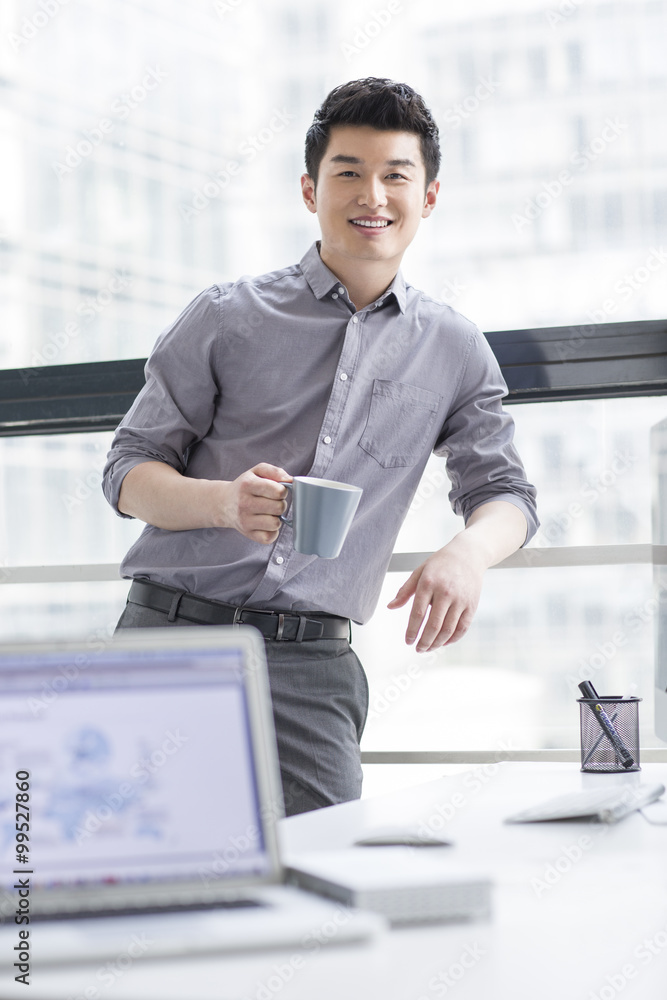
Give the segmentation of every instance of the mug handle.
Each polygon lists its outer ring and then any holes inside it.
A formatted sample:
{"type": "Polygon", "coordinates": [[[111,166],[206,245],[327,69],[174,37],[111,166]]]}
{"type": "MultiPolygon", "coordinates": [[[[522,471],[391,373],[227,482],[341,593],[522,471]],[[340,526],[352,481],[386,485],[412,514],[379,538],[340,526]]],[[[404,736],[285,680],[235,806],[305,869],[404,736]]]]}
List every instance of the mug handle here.
{"type": "MultiPolygon", "coordinates": [[[[293,525],[293,519],[288,519],[283,515],[279,515],[279,520],[284,523],[288,525],[293,525]]],[[[283,482],[282,485],[291,492],[293,488],[293,484],[291,483],[283,482]]]]}

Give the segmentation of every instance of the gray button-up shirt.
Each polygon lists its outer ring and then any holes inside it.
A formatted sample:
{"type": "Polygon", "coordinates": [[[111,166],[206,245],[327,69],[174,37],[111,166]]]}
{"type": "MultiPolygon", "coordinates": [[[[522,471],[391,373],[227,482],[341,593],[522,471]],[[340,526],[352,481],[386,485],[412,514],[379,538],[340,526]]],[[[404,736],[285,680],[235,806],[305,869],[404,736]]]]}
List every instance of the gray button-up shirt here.
{"type": "Polygon", "coordinates": [[[146,384],[117,430],[104,473],[104,494],[116,510],[122,479],[134,465],[158,459],[189,477],[230,481],[263,460],[286,469],[291,475],[308,475],[357,485],[365,491],[339,558],[331,561],[293,551],[291,526],[283,525],[272,547],[252,541],[230,528],[169,531],[148,524],[121,564],[123,577],[141,577],[224,602],[272,610],[323,611],[365,622],[374,610],[396,538],[431,452],[446,457],[452,507],[465,518],[485,502],[502,499],[518,506],[527,517],[529,539],[536,531],[535,496],[512,442],[513,420],[500,406],[507,389],[485,336],[466,318],[407,284],[399,271],[389,288],[374,302],[358,312],[341,283],[321,260],[316,242],[297,265],[204,290],[160,336],[146,365],[146,384]]]}

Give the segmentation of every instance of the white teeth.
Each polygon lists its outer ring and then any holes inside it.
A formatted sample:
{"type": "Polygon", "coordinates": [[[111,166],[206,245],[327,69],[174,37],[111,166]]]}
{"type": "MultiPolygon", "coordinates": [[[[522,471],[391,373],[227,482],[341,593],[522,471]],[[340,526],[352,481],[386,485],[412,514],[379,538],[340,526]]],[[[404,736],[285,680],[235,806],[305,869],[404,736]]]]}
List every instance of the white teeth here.
{"type": "Polygon", "coordinates": [[[356,220],[350,220],[356,225],[371,228],[380,228],[387,227],[390,223],[386,220],[378,221],[356,220]]]}

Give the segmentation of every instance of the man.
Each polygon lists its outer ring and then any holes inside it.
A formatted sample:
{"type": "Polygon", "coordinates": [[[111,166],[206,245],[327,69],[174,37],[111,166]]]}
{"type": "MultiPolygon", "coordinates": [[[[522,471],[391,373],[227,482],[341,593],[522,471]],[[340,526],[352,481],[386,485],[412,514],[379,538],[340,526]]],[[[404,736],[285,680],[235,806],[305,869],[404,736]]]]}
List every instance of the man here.
{"type": "Polygon", "coordinates": [[[204,290],[160,337],[146,366],[146,385],[117,430],[105,471],[104,494],[119,513],[148,523],[122,564],[123,575],[135,579],[119,627],[180,626],[246,621],[264,633],[287,814],[359,797],[361,786],[359,743],[369,703],[365,674],[348,641],[349,618],[362,624],[372,615],[397,535],[432,450],[447,457],[453,508],[465,518],[466,528],[424,562],[401,587],[389,608],[412,602],[405,642],[424,652],[458,640],[468,629],[478,602],[484,571],[522,545],[537,529],[533,492],[512,444],[513,424],[499,402],[507,391],[494,356],[476,326],[406,283],[398,266],[421,221],[432,213],[438,196],[438,129],[419,95],[405,85],[373,77],[339,86],[326,98],[308,132],[302,190],[306,208],[318,216],[322,237],[296,266],[204,290]],[[284,483],[301,474],[360,485],[365,492],[339,558],[328,561],[294,552],[291,528],[278,520],[286,508],[284,483]]]}

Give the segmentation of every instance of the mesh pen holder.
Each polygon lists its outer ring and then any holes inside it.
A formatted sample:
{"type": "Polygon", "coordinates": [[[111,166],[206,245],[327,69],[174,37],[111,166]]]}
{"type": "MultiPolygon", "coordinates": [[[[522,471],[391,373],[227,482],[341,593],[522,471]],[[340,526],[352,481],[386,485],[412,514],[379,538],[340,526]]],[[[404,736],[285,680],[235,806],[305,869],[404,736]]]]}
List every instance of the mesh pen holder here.
{"type": "Polygon", "coordinates": [[[581,771],[599,773],[627,773],[640,770],[638,705],[642,698],[633,697],[620,699],[600,697],[596,699],[578,698],[580,707],[581,771]],[[632,760],[631,766],[627,766],[630,756],[632,760]],[[600,706],[601,712],[595,706],[600,706]]]}

